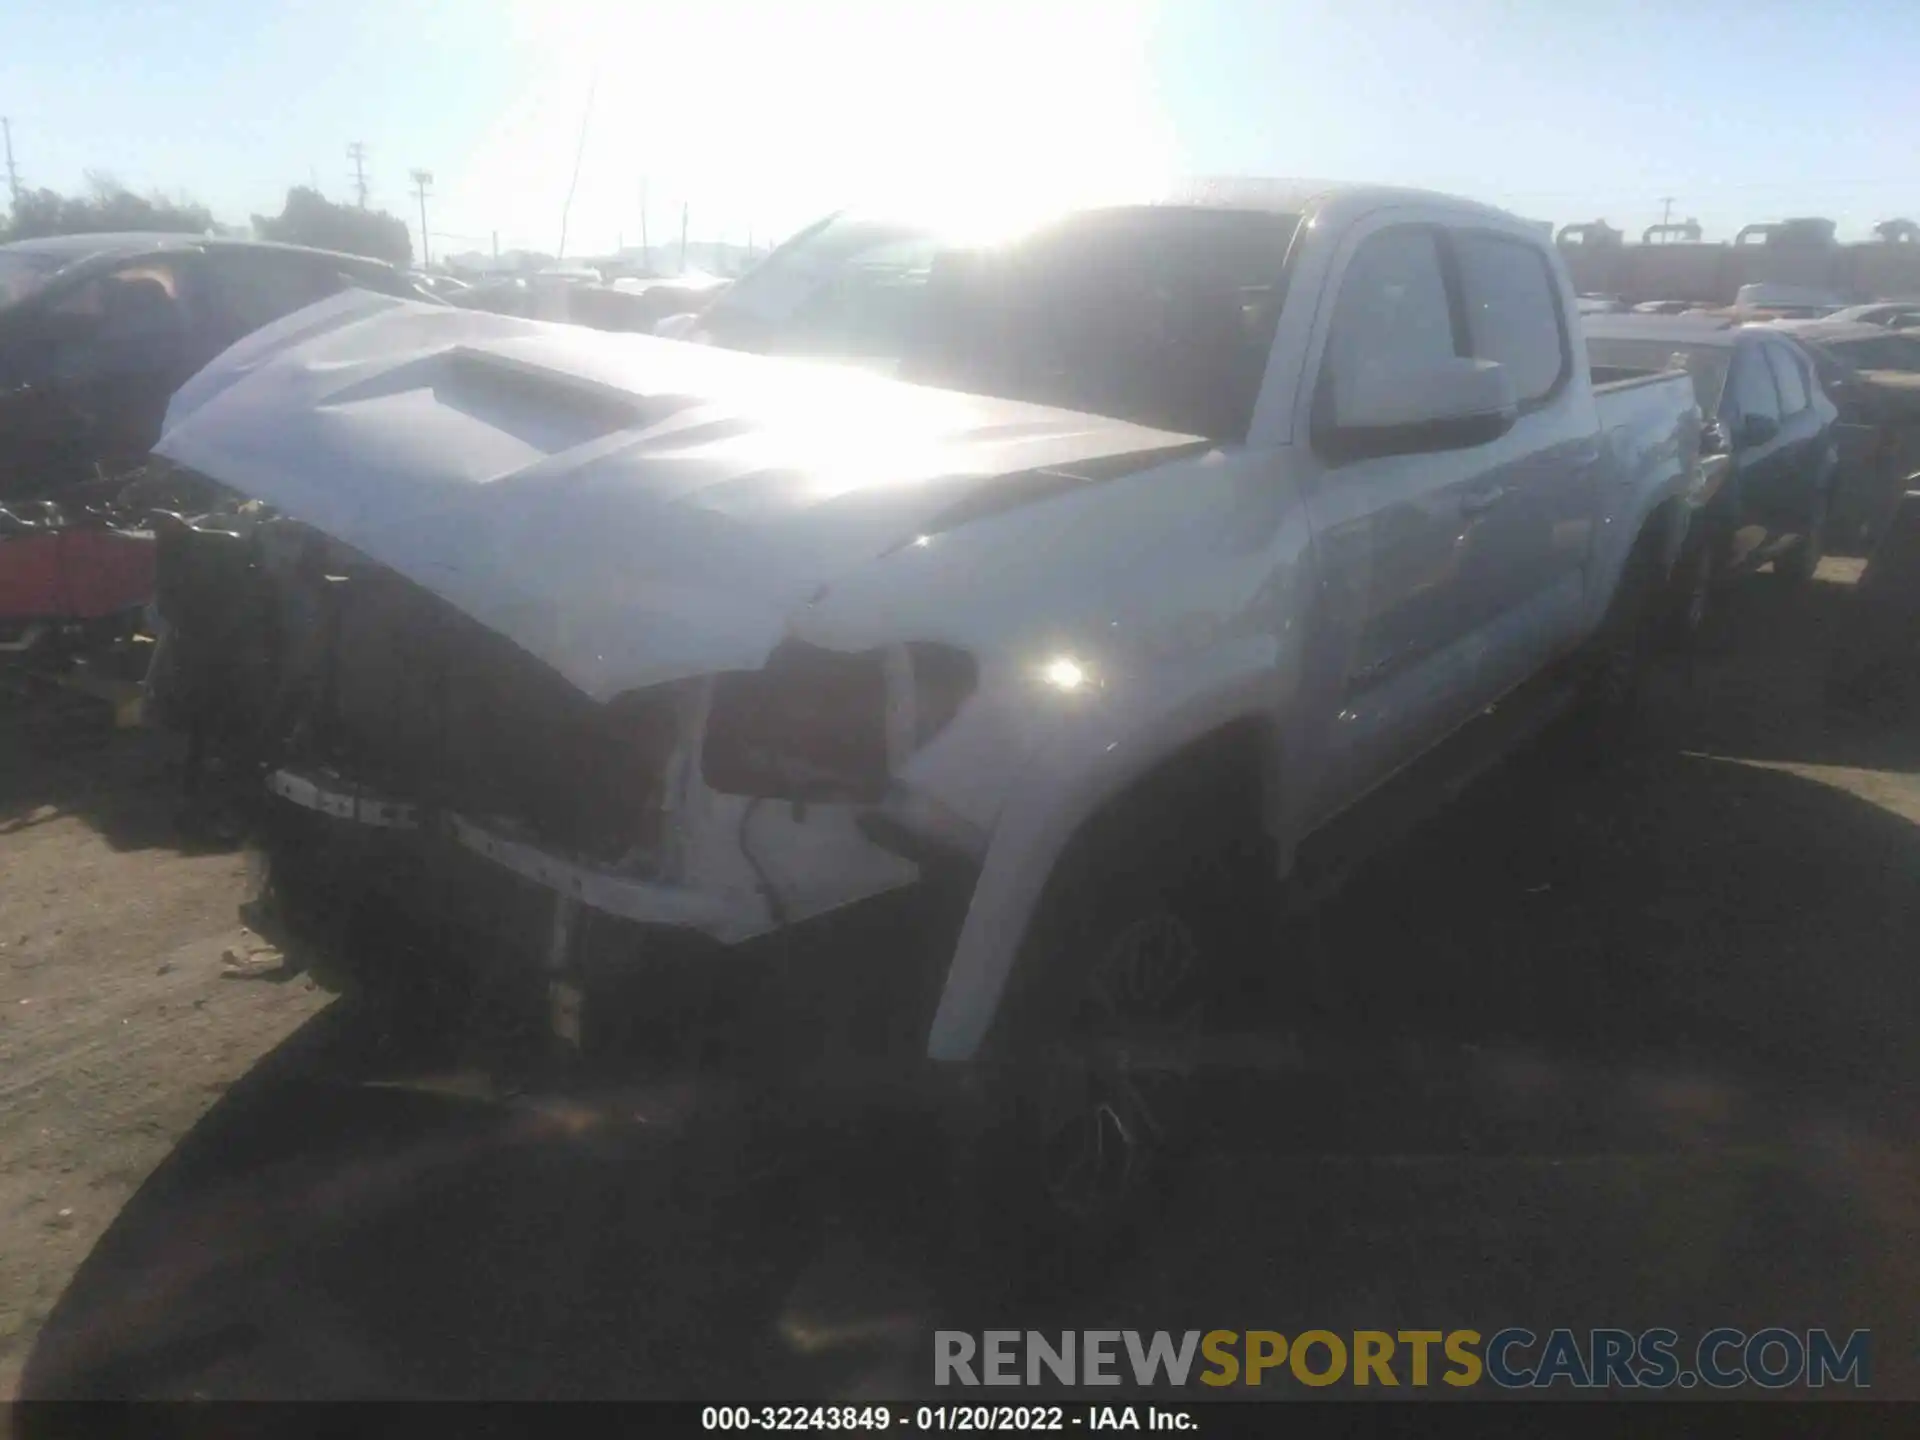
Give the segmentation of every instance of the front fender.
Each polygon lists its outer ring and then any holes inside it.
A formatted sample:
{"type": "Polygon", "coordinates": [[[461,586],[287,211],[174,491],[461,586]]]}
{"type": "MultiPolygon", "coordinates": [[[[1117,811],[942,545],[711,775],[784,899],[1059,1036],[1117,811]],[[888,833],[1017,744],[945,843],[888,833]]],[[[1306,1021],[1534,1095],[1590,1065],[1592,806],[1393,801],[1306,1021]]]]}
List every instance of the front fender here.
{"type": "MultiPolygon", "coordinates": [[[[1259,720],[1272,736],[1296,685],[1296,670],[1271,635],[1248,635],[1217,645],[1173,673],[1164,668],[1108,687],[1097,702],[1064,719],[1048,743],[1023,767],[992,831],[928,1038],[927,1055],[935,1061],[966,1061],[976,1056],[987,1037],[1018,951],[1060,856],[1074,836],[1103,806],[1188,747],[1236,721],[1259,720]]],[[[1278,741],[1269,749],[1266,782],[1271,788],[1278,741]]]]}

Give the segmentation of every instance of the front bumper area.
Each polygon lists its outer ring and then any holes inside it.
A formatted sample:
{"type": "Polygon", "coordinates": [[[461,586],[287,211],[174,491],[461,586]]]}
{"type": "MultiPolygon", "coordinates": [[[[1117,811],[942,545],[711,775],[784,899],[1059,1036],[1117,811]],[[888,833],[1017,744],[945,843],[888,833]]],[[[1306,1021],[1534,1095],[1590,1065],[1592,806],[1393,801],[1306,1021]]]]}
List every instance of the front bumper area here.
{"type": "Polygon", "coordinates": [[[255,830],[276,926],[356,981],[378,986],[430,969],[510,1000],[524,1014],[541,1013],[551,1034],[592,1054],[780,1066],[832,1058],[899,1061],[921,1058],[971,886],[949,873],[739,943],[723,897],[667,882],[579,864],[461,816],[427,814],[407,801],[373,792],[324,772],[283,769],[270,774],[255,830]]]}

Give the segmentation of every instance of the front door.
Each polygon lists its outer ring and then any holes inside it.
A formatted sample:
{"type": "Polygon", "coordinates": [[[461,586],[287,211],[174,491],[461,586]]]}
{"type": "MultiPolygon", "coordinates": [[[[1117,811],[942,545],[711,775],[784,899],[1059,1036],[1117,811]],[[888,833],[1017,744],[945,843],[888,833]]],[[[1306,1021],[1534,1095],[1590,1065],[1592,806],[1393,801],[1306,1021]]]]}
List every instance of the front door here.
{"type": "MultiPolygon", "coordinates": [[[[1303,487],[1322,587],[1315,604],[1308,693],[1325,699],[1302,740],[1316,757],[1304,810],[1309,827],[1336,813],[1418,754],[1440,732],[1464,719],[1472,708],[1471,636],[1475,620],[1464,569],[1466,524],[1488,479],[1484,449],[1409,453],[1339,462],[1314,452],[1303,487]]],[[[1446,283],[1440,226],[1387,221],[1357,228],[1335,263],[1336,298],[1308,366],[1318,406],[1366,372],[1414,371],[1463,352],[1446,283]]]]}

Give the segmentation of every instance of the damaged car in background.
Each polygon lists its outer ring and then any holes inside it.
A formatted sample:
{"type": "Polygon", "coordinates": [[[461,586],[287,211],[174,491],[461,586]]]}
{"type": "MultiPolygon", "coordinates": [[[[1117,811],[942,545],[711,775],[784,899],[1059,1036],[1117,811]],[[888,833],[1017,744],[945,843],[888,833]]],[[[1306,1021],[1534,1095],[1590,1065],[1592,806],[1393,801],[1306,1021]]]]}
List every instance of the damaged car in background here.
{"type": "Polygon", "coordinates": [[[385,262],[297,246],[180,234],[104,233],[37,238],[0,245],[0,666],[14,676],[70,678],[76,664],[137,676],[145,663],[141,616],[154,591],[153,517],[209,504],[210,488],[188,477],[149,475],[142,469],[175,389],[240,336],[353,286],[403,298],[431,299],[412,277],[385,262]]]}
{"type": "Polygon", "coordinates": [[[1054,1255],[1095,1253],[1118,1233],[1180,1132],[1165,1082],[1224,1048],[1194,1031],[1231,966],[1285,966],[1262,925],[1279,882],[1338,869],[1355,817],[1407,800],[1459,737],[1493,717],[1513,733],[1577,701],[1602,720],[1628,707],[1646,634],[1698,500],[1700,413],[1684,373],[1592,385],[1564,269],[1530,225],[1496,210],[1422,193],[1244,183],[1070,213],[989,245],[931,227],[841,214],[797,236],[704,312],[697,343],[595,332],[366,295],[335,297],[243,341],[178,393],[158,454],[227,489],[234,503],[173,532],[162,554],[163,699],[175,716],[217,715],[218,741],[253,795],[268,911],[387,987],[447,966],[490,993],[519,993],[572,1045],[779,1071],[808,1058],[852,1055],[956,1098],[955,1169],[987,1230],[1054,1255]]]}

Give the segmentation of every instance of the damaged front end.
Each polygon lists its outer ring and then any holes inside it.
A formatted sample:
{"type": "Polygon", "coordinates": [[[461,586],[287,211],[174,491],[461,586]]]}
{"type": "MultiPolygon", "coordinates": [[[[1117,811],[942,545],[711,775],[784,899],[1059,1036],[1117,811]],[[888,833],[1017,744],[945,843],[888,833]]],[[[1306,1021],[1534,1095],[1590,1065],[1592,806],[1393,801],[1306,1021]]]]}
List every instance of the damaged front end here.
{"type": "Polygon", "coordinates": [[[689,676],[596,701],[508,640],[417,585],[307,525],[249,504],[163,530],[158,601],[166,638],[154,681],[154,711],[192,736],[195,770],[221,776],[265,865],[254,915],[284,943],[358,979],[414,981],[423,966],[548,1006],[553,1029],[573,1042],[678,1053],[728,1044],[762,1055],[802,1045],[896,1053],[922,1041],[967,889],[966,856],[951,845],[922,848],[894,821],[896,767],[954,718],[977,682],[973,658],[950,645],[900,643],[850,655],[786,640],[759,670],[689,676]]]}
{"type": "Polygon", "coordinates": [[[768,1029],[794,1039],[880,1026],[866,1043],[921,1050],[999,795],[1017,772],[1031,713],[978,668],[1005,648],[975,614],[967,565],[941,554],[946,532],[1205,449],[1205,441],[1112,419],[750,355],[351,295],[324,302],[244,340],[175,395],[158,454],[236,497],[226,513],[171,527],[161,540],[162,710],[171,707],[237,785],[267,846],[275,906],[360,969],[394,975],[446,956],[548,994],[561,1033],[580,1034],[580,995],[639,987],[638,1015],[680,1037],[710,1032],[702,1017],[771,992],[768,1029]],[[937,795],[908,781],[933,756],[945,762],[937,795]]]}

